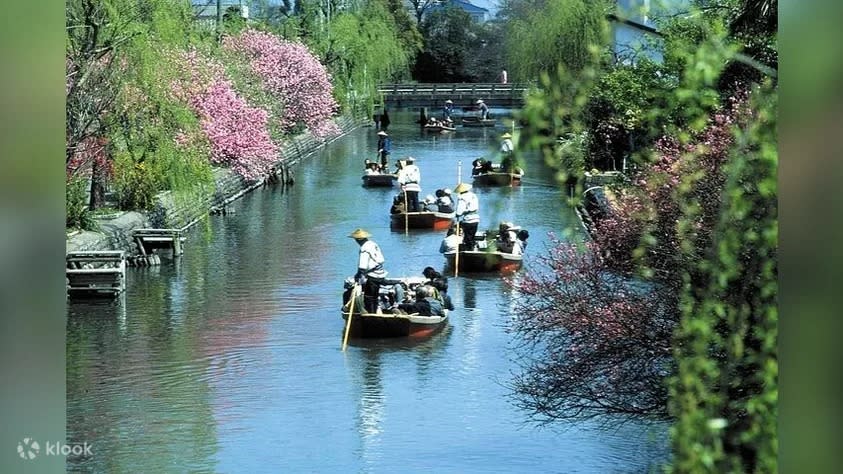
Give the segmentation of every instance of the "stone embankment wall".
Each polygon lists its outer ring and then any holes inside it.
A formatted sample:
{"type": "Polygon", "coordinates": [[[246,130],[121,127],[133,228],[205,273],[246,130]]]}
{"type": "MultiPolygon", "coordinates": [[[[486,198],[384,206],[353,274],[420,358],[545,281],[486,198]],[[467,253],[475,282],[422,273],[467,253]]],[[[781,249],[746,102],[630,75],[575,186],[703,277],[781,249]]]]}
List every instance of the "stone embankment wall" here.
{"type": "MultiPolygon", "coordinates": [[[[264,180],[248,182],[228,169],[218,168],[214,170],[215,188],[214,193],[198,193],[192,196],[175,196],[170,190],[157,195],[155,209],[150,213],[127,212],[114,219],[100,221],[100,232],[83,231],[68,238],[66,244],[66,251],[123,250],[132,255],[138,251],[132,239],[132,232],[139,228],[187,228],[210,213],[223,209],[229,203],[264,184],[264,180]]],[[[281,148],[281,159],[275,164],[273,178],[285,183],[293,178],[293,167],[322,147],[360,126],[369,123],[368,119],[343,116],[333,120],[342,133],[328,138],[318,138],[309,133],[300,134],[284,143],[281,148]]]]}

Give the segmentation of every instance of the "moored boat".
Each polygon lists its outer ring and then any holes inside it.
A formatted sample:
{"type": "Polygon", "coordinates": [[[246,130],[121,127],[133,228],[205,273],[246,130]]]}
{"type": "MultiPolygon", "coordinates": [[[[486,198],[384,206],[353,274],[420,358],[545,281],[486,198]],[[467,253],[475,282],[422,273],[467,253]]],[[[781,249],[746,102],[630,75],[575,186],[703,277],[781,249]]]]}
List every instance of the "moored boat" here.
{"type": "Polygon", "coordinates": [[[396,174],[382,174],[368,174],[362,176],[363,186],[368,187],[392,187],[397,178],[396,174]]]}
{"type": "Polygon", "coordinates": [[[406,213],[402,212],[391,214],[391,227],[394,229],[401,229],[405,228],[443,230],[449,228],[455,216],[455,212],[447,213],[443,213],[432,211],[422,211],[420,212],[412,212],[406,213]]]}
{"type": "Polygon", "coordinates": [[[466,116],[462,118],[462,125],[466,127],[494,127],[497,123],[496,119],[488,119],[482,120],[477,117],[466,116]]]}
{"type": "Polygon", "coordinates": [[[446,131],[454,131],[457,129],[452,126],[436,125],[431,125],[427,124],[423,126],[423,130],[427,132],[431,132],[436,133],[446,131]]]}
{"type": "Polygon", "coordinates": [[[473,175],[473,184],[476,186],[509,186],[520,185],[524,173],[516,172],[508,172],[493,171],[489,172],[485,172],[473,175]]]}
{"type": "MultiPolygon", "coordinates": [[[[359,286],[356,290],[352,289],[352,294],[349,301],[342,306],[342,317],[348,324],[349,310],[351,319],[349,327],[349,337],[358,338],[373,338],[400,337],[419,338],[428,337],[440,331],[447,325],[448,317],[448,309],[443,310],[444,316],[428,316],[417,314],[406,314],[393,312],[387,307],[393,305],[394,294],[392,289],[385,287],[381,288],[378,309],[376,313],[370,313],[364,310],[363,299],[359,293],[354,297],[355,291],[359,291],[359,286]]],[[[426,280],[422,278],[411,277],[396,280],[404,283],[407,287],[410,294],[421,284],[426,280]]]]}

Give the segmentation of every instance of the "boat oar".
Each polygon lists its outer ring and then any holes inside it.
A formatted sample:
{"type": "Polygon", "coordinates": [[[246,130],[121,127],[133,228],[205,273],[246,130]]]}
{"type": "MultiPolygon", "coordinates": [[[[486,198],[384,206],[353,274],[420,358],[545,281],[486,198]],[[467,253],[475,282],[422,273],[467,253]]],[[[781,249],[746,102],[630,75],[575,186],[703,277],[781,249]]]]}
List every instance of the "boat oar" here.
{"type": "Polygon", "coordinates": [[[355,285],[352,290],[351,296],[349,302],[349,309],[343,338],[342,347],[342,351],[346,351],[347,341],[349,336],[351,325],[353,312],[354,312],[357,294],[360,287],[359,283],[355,285]]]}
{"type": "MultiPolygon", "coordinates": [[[[456,251],[455,257],[455,261],[454,278],[458,277],[459,256],[460,254],[460,245],[461,245],[458,241],[458,245],[456,251]]],[[[459,239],[460,231],[459,221],[457,221],[456,230],[456,234],[459,239]]]]}
{"type": "MultiPolygon", "coordinates": [[[[460,243],[458,243],[455,256],[455,262],[454,277],[456,278],[458,275],[459,258],[460,250],[460,243]]],[[[458,185],[461,184],[461,160],[458,160],[458,185]]],[[[459,239],[460,232],[459,219],[456,223],[456,228],[455,232],[459,239]]],[[[455,204],[458,208],[458,204],[459,198],[455,204]]]]}

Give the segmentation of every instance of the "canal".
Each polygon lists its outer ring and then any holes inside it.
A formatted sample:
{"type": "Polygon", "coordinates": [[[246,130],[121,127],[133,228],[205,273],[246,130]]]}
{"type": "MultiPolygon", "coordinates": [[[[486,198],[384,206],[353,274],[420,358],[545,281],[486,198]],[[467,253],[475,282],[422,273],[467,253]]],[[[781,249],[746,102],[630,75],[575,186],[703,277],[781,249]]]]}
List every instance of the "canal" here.
{"type": "MultiPolygon", "coordinates": [[[[191,229],[183,257],[174,262],[165,255],[161,267],[128,269],[126,293],[117,300],[69,302],[67,333],[67,440],[92,444],[93,457],[68,459],[68,469],[103,472],[293,472],[432,473],[507,472],[647,472],[667,455],[665,426],[626,424],[612,429],[589,423],[539,429],[513,404],[507,386],[514,370],[511,335],[505,333],[511,293],[497,276],[451,279],[450,293],[456,307],[447,329],[430,339],[413,345],[404,341],[353,341],[345,353],[340,351],[343,322],[339,310],[343,279],[355,272],[358,247],[347,235],[358,226],[369,230],[384,252],[391,277],[419,275],[426,265],[442,270],[446,261],[438,252],[441,232],[390,231],[388,211],[394,190],[361,187],[362,160],[374,157],[375,130],[364,127],[334,142],[297,168],[295,184],[289,188],[269,187],[254,191],[232,205],[236,213],[213,217],[191,229]]],[[[577,222],[539,157],[528,158],[522,187],[477,190],[481,205],[481,230],[511,219],[530,231],[525,269],[530,266],[530,255],[541,251],[551,231],[558,233],[577,222]]],[[[448,135],[426,135],[412,121],[417,117],[411,112],[392,112],[393,160],[411,154],[422,171],[422,196],[456,184],[459,160],[464,180],[470,180],[470,161],[496,149],[502,129],[464,129],[448,135]]]]}

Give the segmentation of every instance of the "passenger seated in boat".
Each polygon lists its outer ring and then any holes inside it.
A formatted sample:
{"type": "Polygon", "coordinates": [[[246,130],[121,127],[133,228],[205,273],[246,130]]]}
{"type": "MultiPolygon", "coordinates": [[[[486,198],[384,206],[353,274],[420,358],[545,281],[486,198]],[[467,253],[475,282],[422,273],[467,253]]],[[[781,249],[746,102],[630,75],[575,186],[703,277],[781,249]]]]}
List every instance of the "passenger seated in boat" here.
{"type": "Polygon", "coordinates": [[[489,161],[483,158],[477,158],[472,163],[472,177],[482,173],[487,173],[493,171],[493,164],[489,161]]]}
{"type": "Polygon", "coordinates": [[[510,222],[501,222],[498,229],[498,234],[495,240],[496,247],[499,251],[512,254],[516,239],[516,234],[520,227],[515,226],[510,222]]]}
{"type": "Polygon", "coordinates": [[[394,197],[392,207],[391,205],[390,212],[392,214],[400,214],[406,212],[406,207],[403,194],[399,194],[394,197]]]}
{"type": "Polygon", "coordinates": [[[431,267],[426,267],[423,271],[423,275],[428,279],[424,284],[432,288],[437,292],[433,296],[441,300],[444,307],[449,310],[453,310],[454,308],[450,297],[447,293],[448,287],[448,279],[431,267]]]}
{"type": "Polygon", "coordinates": [[[456,226],[452,226],[448,231],[446,236],[443,240],[440,245],[439,253],[455,253],[459,247],[463,240],[463,232],[461,228],[457,231],[456,226]]]}
{"type": "Polygon", "coordinates": [[[436,205],[439,213],[450,213],[454,211],[453,206],[453,202],[450,196],[452,190],[448,189],[438,189],[435,191],[436,199],[436,205]]]}
{"type": "Polygon", "coordinates": [[[515,241],[511,253],[514,255],[523,255],[527,245],[527,240],[529,237],[529,233],[526,229],[522,229],[517,232],[515,241]]]}
{"type": "Polygon", "coordinates": [[[427,195],[420,203],[422,213],[423,212],[438,212],[438,206],[436,205],[436,201],[433,195],[427,195]]]}
{"type": "Polygon", "coordinates": [[[379,167],[377,163],[369,160],[366,160],[366,164],[365,173],[367,175],[376,175],[381,174],[379,170],[379,167]]]}
{"type": "Polygon", "coordinates": [[[437,300],[432,296],[430,287],[420,285],[415,292],[416,297],[414,302],[404,303],[400,303],[393,311],[394,313],[415,314],[422,316],[444,316],[445,314],[441,302],[437,300]]]}

